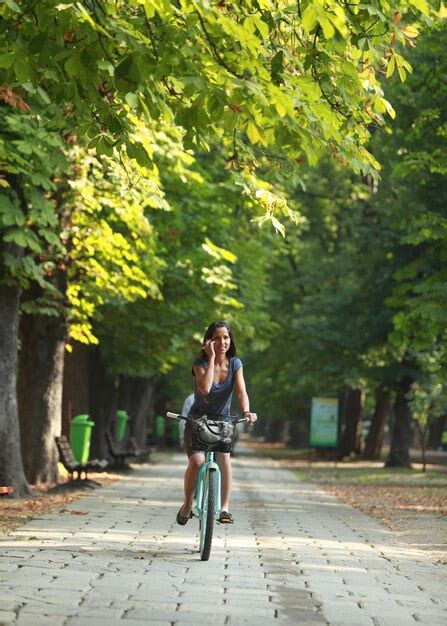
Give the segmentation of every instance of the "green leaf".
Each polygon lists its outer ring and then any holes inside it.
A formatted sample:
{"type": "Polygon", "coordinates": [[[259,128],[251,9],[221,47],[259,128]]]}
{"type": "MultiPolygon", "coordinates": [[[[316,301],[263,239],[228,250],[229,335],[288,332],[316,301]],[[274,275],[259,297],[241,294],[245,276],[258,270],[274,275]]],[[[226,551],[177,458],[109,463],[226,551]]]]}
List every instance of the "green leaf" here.
{"type": "Polygon", "coordinates": [[[55,233],[46,229],[40,229],[39,231],[39,235],[41,236],[49,243],[59,247],[61,246],[61,241],[59,236],[55,233]]]}
{"type": "Polygon", "coordinates": [[[6,69],[11,67],[14,63],[16,59],[17,56],[15,52],[10,52],[6,53],[0,54],[0,67],[6,68],[6,69]]]}
{"type": "Polygon", "coordinates": [[[388,62],[386,73],[386,77],[388,78],[394,73],[395,67],[395,59],[392,55],[388,62]]]}
{"type": "Polygon", "coordinates": [[[314,5],[310,3],[303,12],[302,17],[302,25],[304,29],[307,33],[311,33],[316,27],[318,22],[317,15],[314,5]]]}
{"type": "Polygon", "coordinates": [[[93,138],[88,144],[87,147],[89,149],[95,149],[99,142],[101,138],[101,135],[98,135],[94,137],[93,138]]]}
{"type": "Polygon", "coordinates": [[[47,37],[47,33],[43,32],[44,33],[40,33],[31,39],[28,44],[28,50],[30,54],[36,54],[41,53],[48,40],[47,37]]]}
{"type": "Polygon", "coordinates": [[[272,224],[276,231],[280,233],[282,237],[285,237],[285,228],[283,224],[273,215],[270,217],[272,224]]]}
{"type": "Polygon", "coordinates": [[[42,252],[42,247],[35,233],[30,230],[26,230],[24,234],[25,234],[25,236],[26,242],[28,246],[33,252],[40,253],[42,252]]]}
{"type": "Polygon", "coordinates": [[[401,65],[397,65],[397,68],[398,72],[401,82],[404,82],[406,79],[406,73],[404,69],[401,65]]]}
{"type": "Polygon", "coordinates": [[[39,86],[37,88],[37,92],[45,103],[50,104],[51,102],[47,92],[39,86]]]}
{"type": "Polygon", "coordinates": [[[4,3],[10,8],[16,12],[20,14],[21,10],[19,6],[15,1],[16,0],[3,0],[4,3]]]}
{"type": "Polygon", "coordinates": [[[332,39],[335,33],[335,29],[330,21],[325,15],[321,14],[318,19],[319,22],[323,30],[324,35],[326,39],[332,39]]]}
{"type": "Polygon", "coordinates": [[[79,76],[84,70],[80,54],[73,54],[64,64],[65,69],[70,76],[75,77],[79,76]]]}
{"type": "Polygon", "coordinates": [[[4,241],[12,243],[24,248],[27,246],[27,239],[24,232],[22,230],[12,229],[5,233],[3,236],[4,241]]]}
{"type": "Polygon", "coordinates": [[[430,12],[430,11],[428,6],[425,0],[409,0],[409,4],[414,6],[425,15],[429,16],[430,12]]]}
{"type": "Polygon", "coordinates": [[[209,254],[215,258],[220,260],[221,259],[225,260],[231,263],[235,263],[238,257],[227,249],[218,246],[213,243],[209,238],[205,238],[205,242],[202,244],[202,248],[209,254]]]}
{"type": "Polygon", "coordinates": [[[134,159],[142,166],[150,167],[153,164],[148,154],[141,144],[131,143],[130,142],[126,144],[126,150],[129,158],[134,159]]]}
{"type": "Polygon", "coordinates": [[[277,84],[282,77],[283,68],[283,64],[284,54],[282,50],[279,50],[272,59],[271,64],[271,76],[273,83],[277,84]]]}
{"type": "Polygon", "coordinates": [[[125,95],[125,100],[130,107],[132,108],[136,108],[140,105],[140,100],[138,95],[132,92],[130,92],[125,95]]]}
{"type": "Polygon", "coordinates": [[[255,144],[260,142],[261,140],[261,135],[257,127],[253,122],[249,121],[248,121],[246,130],[248,138],[249,138],[251,143],[255,144]]]}
{"type": "Polygon", "coordinates": [[[27,82],[30,78],[31,74],[30,67],[28,63],[25,58],[21,57],[17,57],[14,64],[14,69],[16,76],[19,81],[23,83],[27,82]]]}
{"type": "Polygon", "coordinates": [[[109,157],[113,156],[113,146],[105,136],[100,136],[100,137],[96,145],[96,151],[98,155],[104,155],[109,157]]]}

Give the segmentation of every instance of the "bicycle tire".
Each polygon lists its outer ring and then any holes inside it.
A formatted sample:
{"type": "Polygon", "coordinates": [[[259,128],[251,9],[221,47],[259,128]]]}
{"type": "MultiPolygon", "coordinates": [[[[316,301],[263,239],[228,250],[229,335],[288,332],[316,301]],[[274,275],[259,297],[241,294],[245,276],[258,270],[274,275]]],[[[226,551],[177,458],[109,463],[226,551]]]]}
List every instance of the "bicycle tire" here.
{"type": "Polygon", "coordinates": [[[208,476],[208,488],[204,498],[204,504],[203,519],[201,527],[201,534],[203,531],[203,535],[201,538],[201,560],[205,561],[209,560],[211,549],[214,527],[215,515],[217,480],[215,469],[210,469],[208,476]]]}

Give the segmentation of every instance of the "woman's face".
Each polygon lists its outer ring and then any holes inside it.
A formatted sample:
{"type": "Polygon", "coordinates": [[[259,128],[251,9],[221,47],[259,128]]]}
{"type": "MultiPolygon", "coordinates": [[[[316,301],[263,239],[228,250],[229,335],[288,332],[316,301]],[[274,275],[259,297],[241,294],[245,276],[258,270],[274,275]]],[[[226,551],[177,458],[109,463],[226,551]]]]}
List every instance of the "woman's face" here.
{"type": "Polygon", "coordinates": [[[231,339],[227,328],[223,327],[219,327],[214,330],[211,340],[215,342],[214,347],[216,354],[225,354],[229,350],[231,343],[231,339]]]}

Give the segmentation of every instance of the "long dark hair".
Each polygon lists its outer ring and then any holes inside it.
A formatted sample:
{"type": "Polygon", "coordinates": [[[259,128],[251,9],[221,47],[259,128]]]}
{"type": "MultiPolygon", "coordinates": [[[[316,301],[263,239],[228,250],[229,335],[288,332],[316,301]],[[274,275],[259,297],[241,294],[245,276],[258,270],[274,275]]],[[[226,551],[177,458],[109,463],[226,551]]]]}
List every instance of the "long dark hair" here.
{"type": "MultiPolygon", "coordinates": [[[[226,328],[230,337],[231,343],[227,354],[229,358],[237,356],[236,346],[232,329],[228,323],[224,321],[216,321],[211,324],[206,331],[203,340],[203,345],[208,340],[212,338],[214,331],[218,328],[226,328]]],[[[204,349],[202,347],[202,358],[208,359],[207,355],[204,349]]]]}

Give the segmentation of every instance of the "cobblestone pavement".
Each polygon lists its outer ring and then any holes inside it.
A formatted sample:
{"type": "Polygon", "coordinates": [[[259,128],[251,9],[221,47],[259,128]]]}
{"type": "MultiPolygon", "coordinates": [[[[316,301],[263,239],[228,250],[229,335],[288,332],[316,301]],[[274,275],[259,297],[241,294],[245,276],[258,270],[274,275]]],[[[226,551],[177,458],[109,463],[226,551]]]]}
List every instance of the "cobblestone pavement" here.
{"type": "Polygon", "coordinates": [[[313,486],[298,482],[291,473],[278,467],[273,461],[242,456],[235,458],[235,484],[232,509],[236,522],[233,526],[217,526],[210,562],[201,562],[197,550],[197,520],[192,520],[183,528],[173,521],[181,502],[182,475],[185,459],[178,454],[169,462],[139,468],[124,479],[88,494],[61,511],[33,520],[0,542],[0,624],[67,626],[170,624],[279,624],[312,625],[395,626],[447,624],[446,569],[430,561],[425,553],[398,542],[385,527],[313,486]]]}

